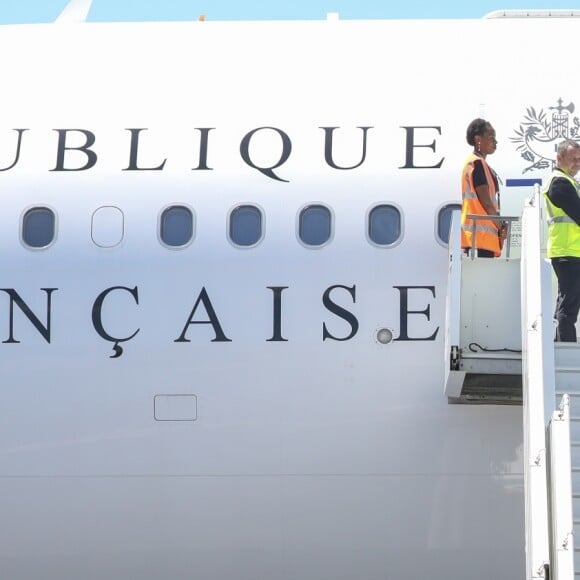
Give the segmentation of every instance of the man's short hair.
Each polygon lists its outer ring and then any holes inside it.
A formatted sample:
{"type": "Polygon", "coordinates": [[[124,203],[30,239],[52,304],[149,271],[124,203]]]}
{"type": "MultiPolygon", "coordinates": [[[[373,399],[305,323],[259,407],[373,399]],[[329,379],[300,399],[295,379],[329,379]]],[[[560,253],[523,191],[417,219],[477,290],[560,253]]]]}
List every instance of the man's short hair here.
{"type": "Polygon", "coordinates": [[[560,156],[564,155],[566,151],[567,151],[569,147],[575,148],[579,148],[580,147],[580,143],[571,139],[565,139],[558,144],[557,149],[557,155],[560,156]]]}

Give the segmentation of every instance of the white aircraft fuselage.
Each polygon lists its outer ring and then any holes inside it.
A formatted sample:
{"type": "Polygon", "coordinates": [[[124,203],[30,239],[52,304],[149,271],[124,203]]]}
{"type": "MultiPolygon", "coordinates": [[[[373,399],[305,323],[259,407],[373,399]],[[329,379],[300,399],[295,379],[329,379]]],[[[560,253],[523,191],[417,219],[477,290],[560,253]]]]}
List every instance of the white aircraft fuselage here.
{"type": "MultiPolygon", "coordinates": [[[[578,123],[567,104],[578,98],[569,64],[557,58],[577,35],[578,23],[572,19],[422,21],[221,22],[4,26],[0,30],[3,64],[2,119],[0,123],[0,355],[2,374],[0,393],[0,577],[12,580],[186,580],[382,580],[518,578],[524,573],[524,517],[521,407],[514,405],[450,405],[443,392],[447,246],[437,231],[440,210],[461,203],[460,172],[470,149],[464,138],[468,122],[481,115],[495,126],[500,146],[488,160],[504,180],[546,176],[556,137],[550,120],[557,107],[571,137],[578,123]],[[300,213],[314,205],[331,216],[327,240],[311,245],[301,239],[300,213]],[[368,229],[372,209],[385,206],[400,216],[393,243],[376,243],[368,229]],[[38,208],[54,216],[54,235],[47,244],[31,247],[22,223],[38,208]],[[240,206],[262,222],[257,240],[239,245],[231,240],[231,225],[240,206]],[[171,207],[191,216],[191,236],[183,244],[167,244],[162,230],[171,207]]],[[[503,187],[503,214],[520,215],[524,194],[522,189],[503,187]]]]}

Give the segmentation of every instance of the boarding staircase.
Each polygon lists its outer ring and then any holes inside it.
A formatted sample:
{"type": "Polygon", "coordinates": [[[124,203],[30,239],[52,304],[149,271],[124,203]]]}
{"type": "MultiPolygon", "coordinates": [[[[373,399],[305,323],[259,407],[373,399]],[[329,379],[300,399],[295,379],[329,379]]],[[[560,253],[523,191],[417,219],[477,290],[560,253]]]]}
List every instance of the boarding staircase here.
{"type": "Polygon", "coordinates": [[[580,343],[554,343],[552,274],[549,262],[543,257],[542,212],[539,190],[537,185],[533,196],[524,209],[522,230],[523,234],[521,266],[522,332],[522,369],[524,404],[524,438],[526,514],[526,578],[569,580],[580,577],[580,542],[574,542],[575,532],[580,531],[580,343]]]}
{"type": "Polygon", "coordinates": [[[554,364],[555,408],[548,427],[547,444],[549,463],[547,467],[549,498],[549,528],[551,543],[551,555],[552,578],[567,579],[580,578],[580,541],[574,542],[574,538],[580,539],[580,345],[576,344],[556,343],[554,350],[554,364]]]}
{"type": "Polygon", "coordinates": [[[552,535],[552,548],[551,559],[553,571],[551,578],[567,579],[580,578],[580,345],[576,344],[557,343],[554,350],[555,368],[555,408],[549,424],[547,441],[548,457],[551,464],[547,466],[548,486],[550,494],[549,510],[552,535]]]}
{"type": "MultiPolygon", "coordinates": [[[[446,377],[445,392],[450,403],[468,403],[521,404],[523,408],[526,557],[526,580],[580,580],[580,343],[553,343],[554,327],[552,317],[554,297],[554,282],[550,263],[545,257],[545,238],[539,189],[537,185],[524,210],[521,223],[521,249],[516,259],[492,260],[466,260],[461,254],[457,215],[452,221],[446,333],[446,377]],[[481,279],[476,278],[471,291],[465,281],[489,268],[511,284],[518,278],[521,291],[521,315],[500,316],[501,332],[477,314],[477,307],[482,301],[484,310],[490,306],[485,304],[487,295],[494,301],[494,293],[481,290],[481,279]],[[488,348],[491,337],[502,336],[502,348],[488,348]]],[[[491,279],[490,272],[484,272],[483,279],[491,279]]],[[[515,309],[510,303],[505,309],[515,309]]]]}

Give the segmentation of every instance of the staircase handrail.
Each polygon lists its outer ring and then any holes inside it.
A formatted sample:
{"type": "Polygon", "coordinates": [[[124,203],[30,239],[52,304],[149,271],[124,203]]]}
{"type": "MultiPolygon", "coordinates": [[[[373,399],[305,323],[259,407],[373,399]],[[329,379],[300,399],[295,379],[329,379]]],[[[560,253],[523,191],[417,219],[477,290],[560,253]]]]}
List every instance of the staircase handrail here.
{"type": "Polygon", "coordinates": [[[551,271],[541,254],[541,206],[540,187],[536,184],[533,196],[525,204],[522,220],[522,241],[521,264],[522,344],[524,459],[526,554],[526,579],[546,578],[550,565],[546,441],[546,431],[554,406],[555,391],[554,384],[553,326],[551,311],[551,271]]]}
{"type": "Polygon", "coordinates": [[[552,549],[551,580],[574,580],[574,550],[572,488],[572,478],[570,428],[570,399],[568,394],[564,394],[558,410],[554,412],[550,426],[550,477],[552,549]]]}

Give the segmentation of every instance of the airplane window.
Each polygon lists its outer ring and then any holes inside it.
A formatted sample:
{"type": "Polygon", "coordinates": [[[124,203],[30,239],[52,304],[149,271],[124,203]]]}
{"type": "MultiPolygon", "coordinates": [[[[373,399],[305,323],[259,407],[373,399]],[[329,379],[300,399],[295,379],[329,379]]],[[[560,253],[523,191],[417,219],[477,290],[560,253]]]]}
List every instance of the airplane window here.
{"type": "Polygon", "coordinates": [[[37,207],[29,210],[24,214],[22,224],[22,239],[25,244],[33,248],[43,248],[49,245],[54,241],[55,235],[55,214],[49,209],[45,207],[37,207]]]}
{"type": "Polygon", "coordinates": [[[378,245],[385,246],[394,244],[401,237],[401,215],[399,211],[396,207],[388,205],[378,205],[372,209],[369,215],[368,234],[371,241],[378,245]]]}
{"type": "Polygon", "coordinates": [[[330,239],[331,233],[331,214],[328,208],[321,205],[313,205],[301,210],[299,217],[299,236],[301,241],[310,246],[320,246],[326,243],[330,239]]]}
{"type": "Polygon", "coordinates": [[[262,238],[262,216],[261,212],[257,207],[248,205],[243,205],[234,209],[230,214],[229,233],[231,241],[235,244],[241,246],[251,246],[257,243],[262,238]]]}
{"type": "Polygon", "coordinates": [[[93,241],[97,246],[105,248],[111,248],[120,244],[123,238],[124,232],[124,217],[123,213],[119,208],[112,206],[103,206],[94,211],[92,218],[91,231],[91,237],[93,241]]]}
{"type": "Polygon", "coordinates": [[[439,238],[443,243],[447,245],[449,241],[452,214],[454,210],[461,209],[461,204],[448,204],[440,209],[438,216],[437,230],[437,234],[439,238]]]}
{"type": "Polygon", "coordinates": [[[160,223],[160,238],[166,245],[174,247],[184,246],[190,242],[193,236],[193,214],[189,208],[182,206],[173,206],[168,208],[161,214],[160,223]]]}

